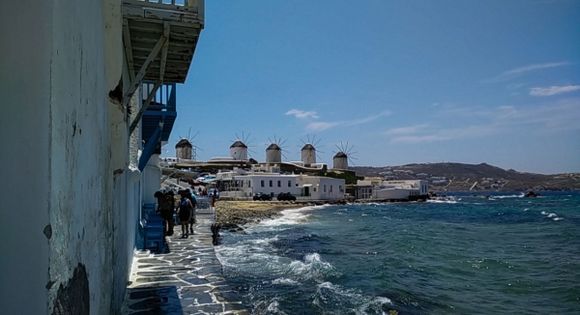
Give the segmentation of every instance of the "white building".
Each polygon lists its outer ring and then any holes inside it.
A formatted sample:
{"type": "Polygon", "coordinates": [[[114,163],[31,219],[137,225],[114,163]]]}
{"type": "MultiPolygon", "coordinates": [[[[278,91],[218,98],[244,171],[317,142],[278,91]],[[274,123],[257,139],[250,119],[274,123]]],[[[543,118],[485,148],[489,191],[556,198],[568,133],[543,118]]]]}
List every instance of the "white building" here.
{"type": "Polygon", "coordinates": [[[344,199],[345,193],[345,181],[346,180],[320,176],[316,176],[300,175],[298,178],[298,184],[301,190],[301,195],[304,199],[319,200],[337,200],[344,199]]]}
{"type": "Polygon", "coordinates": [[[266,194],[276,197],[279,193],[290,193],[295,196],[300,196],[300,190],[297,184],[298,175],[287,175],[275,173],[246,173],[240,170],[231,172],[217,173],[216,178],[220,183],[221,192],[220,197],[245,198],[249,198],[259,193],[266,194]]]}
{"type": "Polygon", "coordinates": [[[241,170],[230,172],[218,173],[216,178],[220,183],[221,197],[242,198],[249,198],[259,193],[270,195],[274,197],[281,193],[290,193],[301,200],[339,200],[344,198],[345,186],[345,180],[319,176],[270,173],[247,173],[241,170]]]}
{"type": "Polygon", "coordinates": [[[376,182],[368,180],[359,180],[357,183],[357,196],[361,199],[390,200],[411,200],[427,196],[428,192],[428,181],[424,180],[395,180],[376,182]],[[369,194],[369,188],[372,187],[372,192],[369,194]]]}

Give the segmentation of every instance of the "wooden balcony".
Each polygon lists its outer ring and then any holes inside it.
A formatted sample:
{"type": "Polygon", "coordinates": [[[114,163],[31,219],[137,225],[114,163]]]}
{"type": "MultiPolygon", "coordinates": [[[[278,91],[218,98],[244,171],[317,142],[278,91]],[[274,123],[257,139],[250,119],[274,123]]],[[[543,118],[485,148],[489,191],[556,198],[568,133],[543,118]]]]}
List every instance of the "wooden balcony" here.
{"type": "Polygon", "coordinates": [[[132,0],[123,0],[122,4],[123,22],[123,39],[126,58],[130,74],[131,83],[130,93],[131,95],[143,80],[164,83],[184,83],[193,57],[200,33],[204,26],[204,0],[152,0],[148,1],[132,0]]]}

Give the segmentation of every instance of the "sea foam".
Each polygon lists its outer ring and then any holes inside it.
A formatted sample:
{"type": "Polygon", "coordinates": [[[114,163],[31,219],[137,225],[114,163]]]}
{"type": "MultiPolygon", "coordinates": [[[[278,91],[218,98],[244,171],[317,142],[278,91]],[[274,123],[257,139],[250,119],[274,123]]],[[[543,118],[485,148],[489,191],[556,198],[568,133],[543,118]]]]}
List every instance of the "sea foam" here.
{"type": "Polygon", "coordinates": [[[310,211],[324,208],[330,205],[323,205],[319,206],[311,206],[293,209],[284,210],[280,212],[281,216],[277,218],[261,221],[260,226],[276,227],[286,225],[295,225],[303,222],[307,220],[310,215],[310,211]]]}
{"type": "Polygon", "coordinates": [[[313,253],[311,254],[307,254],[304,258],[304,262],[297,260],[291,262],[288,266],[286,270],[288,275],[292,277],[304,280],[324,281],[328,277],[332,277],[340,275],[336,270],[333,265],[328,262],[322,260],[318,253],[313,253]]]}
{"type": "Polygon", "coordinates": [[[357,290],[353,289],[347,289],[330,282],[324,282],[319,284],[313,300],[313,304],[325,309],[350,309],[355,310],[355,314],[370,314],[382,313],[383,305],[392,305],[392,302],[389,298],[380,296],[374,297],[366,296],[362,294],[357,290]]]}

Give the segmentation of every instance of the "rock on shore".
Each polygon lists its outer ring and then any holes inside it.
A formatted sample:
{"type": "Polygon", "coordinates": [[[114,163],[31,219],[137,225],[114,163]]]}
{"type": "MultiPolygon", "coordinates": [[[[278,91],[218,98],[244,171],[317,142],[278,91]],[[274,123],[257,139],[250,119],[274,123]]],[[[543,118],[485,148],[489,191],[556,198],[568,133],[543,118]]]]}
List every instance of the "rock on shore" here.
{"type": "Polygon", "coordinates": [[[218,200],[215,205],[217,216],[216,221],[226,229],[237,229],[241,225],[249,223],[259,222],[264,219],[275,218],[273,217],[279,216],[281,211],[287,209],[303,207],[305,205],[301,203],[297,203],[274,201],[232,201],[218,200]]]}

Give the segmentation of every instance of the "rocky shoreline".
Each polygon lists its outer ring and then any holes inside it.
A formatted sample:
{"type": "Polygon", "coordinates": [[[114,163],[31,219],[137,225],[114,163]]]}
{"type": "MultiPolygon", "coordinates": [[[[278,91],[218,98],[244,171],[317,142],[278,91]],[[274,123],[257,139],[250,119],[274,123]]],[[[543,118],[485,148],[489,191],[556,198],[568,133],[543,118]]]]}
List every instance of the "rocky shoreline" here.
{"type": "Polygon", "coordinates": [[[215,203],[216,213],[216,222],[221,225],[222,229],[233,231],[240,231],[244,230],[241,226],[252,223],[258,223],[265,219],[271,219],[280,216],[280,212],[284,210],[304,207],[313,204],[311,203],[292,202],[272,201],[240,201],[220,200],[215,203]]]}

